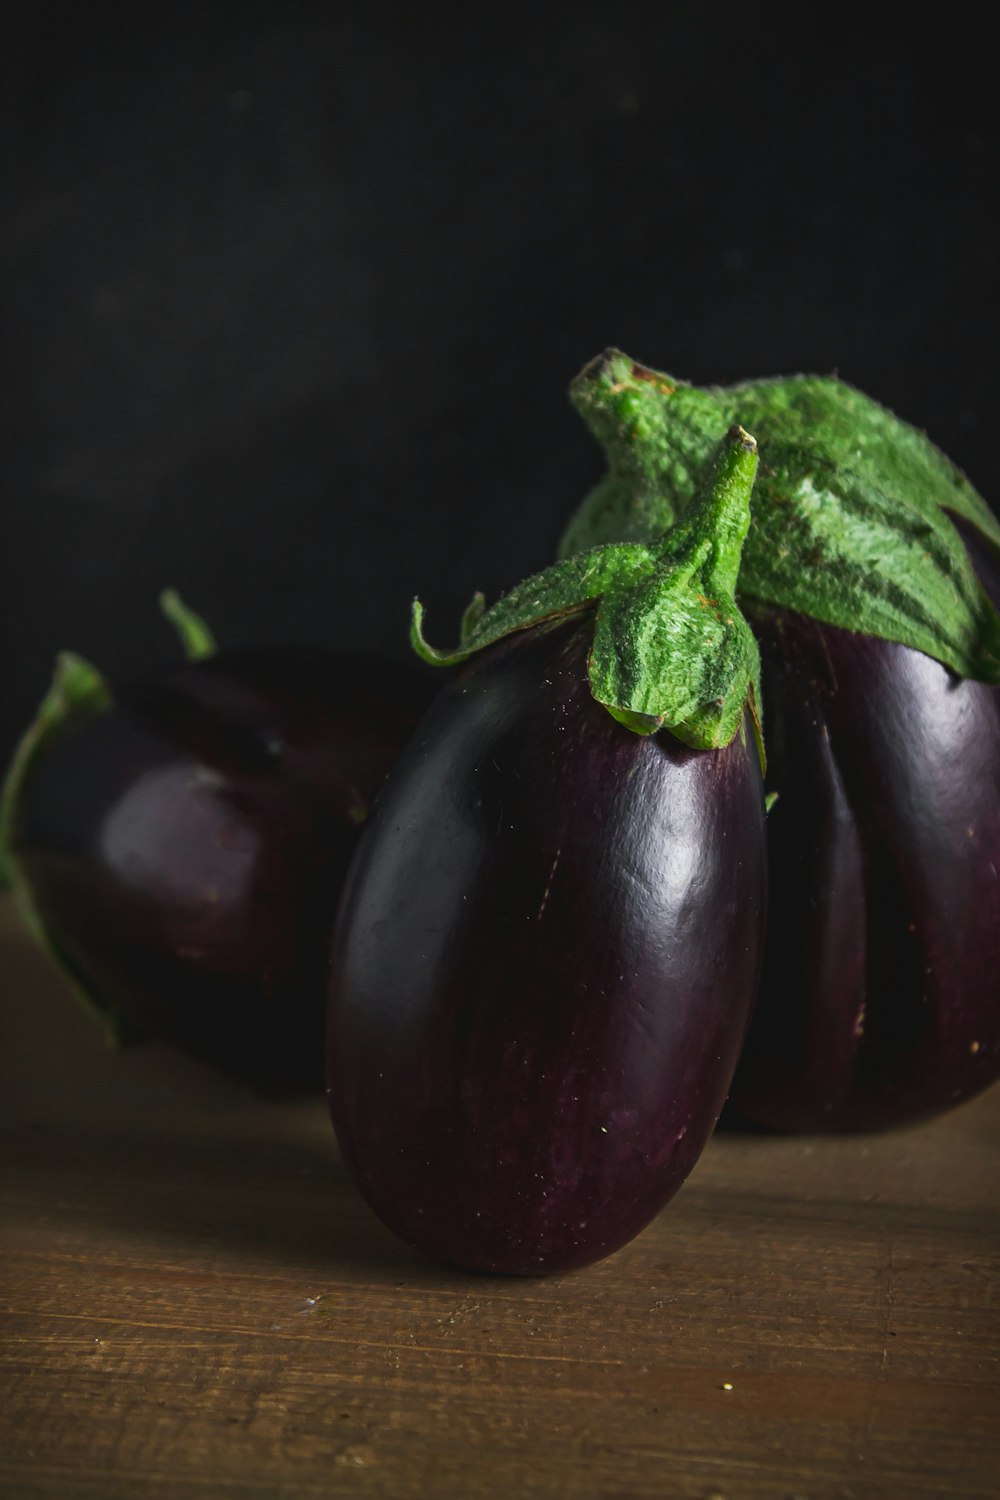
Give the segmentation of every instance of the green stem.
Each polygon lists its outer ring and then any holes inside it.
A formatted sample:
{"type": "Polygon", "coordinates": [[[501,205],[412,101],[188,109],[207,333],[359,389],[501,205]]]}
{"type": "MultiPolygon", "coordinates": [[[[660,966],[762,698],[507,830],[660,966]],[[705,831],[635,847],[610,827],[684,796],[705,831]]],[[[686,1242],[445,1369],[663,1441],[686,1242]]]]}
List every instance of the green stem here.
{"type": "Polygon", "coordinates": [[[110,707],[113,699],[104,677],[90,664],[74,653],[62,652],[57,658],[53,679],[33,721],[17,744],[0,792],[0,862],[21,920],[46,954],[54,961],[83,1004],[100,1022],[114,1041],[121,1037],[118,1022],[97,1001],[45,925],[17,853],[17,822],[21,795],[32,766],[45,747],[85,719],[110,707]]]}
{"type": "Polygon", "coordinates": [[[190,660],[198,660],[215,654],[217,647],[214,636],[205,621],[185,604],[176,590],[166,589],[161,592],[159,600],[162,611],[177,631],[186,655],[190,660]]]}
{"type": "Polygon", "coordinates": [[[750,503],[758,462],[756,439],[737,424],[731,429],[726,441],[718,447],[704,487],[684,518],[663,536],[657,554],[664,564],[679,563],[682,556],[704,558],[698,565],[704,585],[711,594],[735,596],[740,570],[742,552],[751,521],[750,503]]]}
{"type": "Polygon", "coordinates": [[[570,400],[606,453],[609,471],[575,517],[568,535],[572,544],[561,549],[562,557],[604,541],[653,541],[669,529],[682,514],[702,479],[706,462],[728,427],[711,395],[668,375],[645,367],[613,347],[587,364],[570,385],[570,400]]]}

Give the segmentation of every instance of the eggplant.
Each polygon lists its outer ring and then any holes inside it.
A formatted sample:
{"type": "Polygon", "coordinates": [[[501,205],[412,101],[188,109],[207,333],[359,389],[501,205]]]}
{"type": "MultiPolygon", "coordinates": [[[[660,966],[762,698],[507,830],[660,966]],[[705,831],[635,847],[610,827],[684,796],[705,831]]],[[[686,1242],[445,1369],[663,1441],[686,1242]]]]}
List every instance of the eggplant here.
{"type": "Polygon", "coordinates": [[[467,667],[441,694],[399,760],[357,851],[336,928],[327,1033],[329,1102],[343,1157],[371,1207],[399,1236],[440,1259],[468,1268],[512,1274],[564,1271],[605,1256],[631,1239],[673,1197],[697,1159],[720,1113],[746,1030],[758,976],[767,890],[761,765],[750,732],[720,750],[695,751],[666,732],[642,738],[615,722],[592,697],[587,680],[588,631],[573,621],[509,636],[467,667]]]}
{"type": "Polygon", "coordinates": [[[423,641],[419,601],[414,607],[413,644],[433,661],[449,662],[483,651],[440,695],[398,763],[355,855],[335,933],[330,983],[327,1077],[331,1116],[345,1161],[374,1211],[402,1237],[436,1257],[475,1270],[526,1275],[574,1269],[621,1248],[668,1202],[690,1172],[718,1119],[744,1037],[758,979],[766,909],[764,799],[756,707],[759,665],[754,637],[732,599],[757,461],[754,439],[739,428],[726,436],[691,522],[658,547],[614,546],[524,581],[486,612],[476,596],[456,652],[436,652],[423,641]]]}
{"type": "Polygon", "coordinates": [[[927,437],[838,379],[798,376],[701,389],[645,368],[614,349],[586,367],[575,380],[571,397],[607,453],[609,470],[570,523],[561,548],[565,558],[617,541],[643,541],[684,511],[720,427],[733,419],[753,424],[762,457],[736,595],[758,639],[768,760],[770,893],[768,933],[760,993],[726,1118],[777,1130],[880,1129],[948,1109],[1000,1078],[1000,524],[966,478],[927,437]]]}
{"type": "Polygon", "coordinates": [[[27,919],[76,987],[120,1037],[152,1032],[209,1062],[262,1086],[322,1087],[326,956],[336,901],[370,803],[440,683],[419,667],[352,653],[293,645],[248,647],[210,654],[109,690],[78,658],[64,658],[48,709],[56,722],[26,741],[8,782],[4,829],[14,888],[27,919]]]}
{"type": "Polygon", "coordinates": [[[1000,1074],[1000,689],[955,675],[933,658],[904,645],[841,629],[791,612],[758,606],[748,611],[761,647],[763,693],[768,713],[769,781],[778,793],[769,817],[770,931],[756,1011],[730,1096],[732,1115],[758,1125],[785,1130],[874,1129],[944,1110],[976,1094],[1000,1074]]]}

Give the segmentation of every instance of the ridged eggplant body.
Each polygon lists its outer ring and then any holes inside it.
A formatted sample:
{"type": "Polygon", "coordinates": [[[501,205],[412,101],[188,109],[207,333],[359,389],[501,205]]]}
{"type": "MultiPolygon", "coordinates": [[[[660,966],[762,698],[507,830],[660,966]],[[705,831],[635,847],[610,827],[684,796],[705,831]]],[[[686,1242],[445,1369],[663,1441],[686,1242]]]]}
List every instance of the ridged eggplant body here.
{"type": "Polygon", "coordinates": [[[769,817],[770,917],[764,968],[755,1016],[733,1087],[732,1106],[738,1116],[769,1128],[809,1130],[879,1128],[948,1108],[980,1091],[1000,1075],[1000,690],[956,675],[918,650],[775,609],[756,606],[750,616],[761,646],[770,782],[779,795],[769,817]]]}
{"type": "Polygon", "coordinates": [[[357,851],[338,919],[331,973],[327,1077],[332,1119],[346,1163],[376,1214],[403,1238],[438,1258],[467,1267],[516,1275],[565,1270],[600,1258],[628,1242],[665,1205],[692,1169],[719,1116],[746,1030],[759,970],[766,902],[766,859],[761,775],[751,732],[742,733],[725,750],[693,751],[665,732],[642,738],[619,725],[593,700],[586,678],[588,622],[515,634],[474,660],[440,695],[393,771],[357,851]]]}

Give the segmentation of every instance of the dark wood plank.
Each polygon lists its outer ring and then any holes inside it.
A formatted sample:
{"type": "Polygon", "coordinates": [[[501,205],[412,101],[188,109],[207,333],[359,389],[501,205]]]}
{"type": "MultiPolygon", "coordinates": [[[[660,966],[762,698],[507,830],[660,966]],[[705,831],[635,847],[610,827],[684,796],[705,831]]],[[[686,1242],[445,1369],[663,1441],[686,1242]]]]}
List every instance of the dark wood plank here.
{"type": "Polygon", "coordinates": [[[321,1100],[264,1100],[159,1045],[113,1053],[19,930],[7,902],[0,904],[0,1095],[3,1117],[0,1493],[18,1497],[283,1497],[577,1497],[581,1500],[826,1500],[996,1500],[1000,1470],[1000,1348],[995,1291],[1000,1253],[1000,1090],[930,1123],[882,1136],[830,1139],[717,1134],[680,1195],[642,1236],[609,1260],[571,1276],[512,1281],[451,1272],[408,1250],[374,1220],[342,1171],[321,1100]]]}

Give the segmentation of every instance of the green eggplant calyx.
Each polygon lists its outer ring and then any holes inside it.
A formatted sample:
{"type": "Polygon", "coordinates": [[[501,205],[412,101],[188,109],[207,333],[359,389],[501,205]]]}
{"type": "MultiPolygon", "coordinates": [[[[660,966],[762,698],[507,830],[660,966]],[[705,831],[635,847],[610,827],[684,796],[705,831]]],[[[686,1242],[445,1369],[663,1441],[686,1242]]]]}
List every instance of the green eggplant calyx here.
{"type": "Polygon", "coordinates": [[[459,646],[441,651],[429,645],[423,633],[423,606],[415,599],[411,627],[412,646],[423,659],[439,666],[458,662],[514,632],[590,609],[595,619],[587,669],[593,696],[620,722],[635,733],[650,734],[663,727],[694,748],[707,749],[729,745],[750,711],[763,761],[759,719],[759,658],[755,637],[734,600],[741,552],[750,523],[750,505],[757,465],[757,441],[737,424],[718,443],[700,492],[683,519],[650,544],[617,541],[571,556],[518,584],[489,609],[478,595],[464,614],[459,646]]]}
{"type": "Polygon", "coordinates": [[[215,637],[205,621],[185,604],[176,590],[169,587],[161,592],[159,601],[162,612],[176,629],[186,656],[191,660],[200,660],[215,654],[217,647],[215,637]]]}
{"type": "Polygon", "coordinates": [[[562,559],[614,541],[651,544],[692,505],[721,434],[736,421],[755,433],[761,450],[751,525],[741,558],[738,597],[777,605],[833,625],[911,646],[939,660],[959,675],[1000,684],[1000,618],[976,574],[952,516],[961,517],[1000,550],[1000,525],[965,476],[920,432],[850,385],[834,378],[799,375],[750,381],[729,387],[696,387],[643,366],[617,350],[610,350],[586,366],[571,384],[569,397],[606,453],[607,473],[573,516],[559,547],[562,559]]]}
{"type": "Polygon", "coordinates": [[[120,1042],[124,1031],[120,1019],[100,1002],[45,924],[18,855],[18,823],[22,793],[35,762],[48,746],[89,718],[109,708],[113,702],[111,691],[102,674],[82,657],[66,651],[57,656],[53,678],[34,719],[17,744],[0,791],[0,868],[23,923],[40,947],[57,966],[86,1009],[98,1019],[112,1041],[120,1042]]]}

